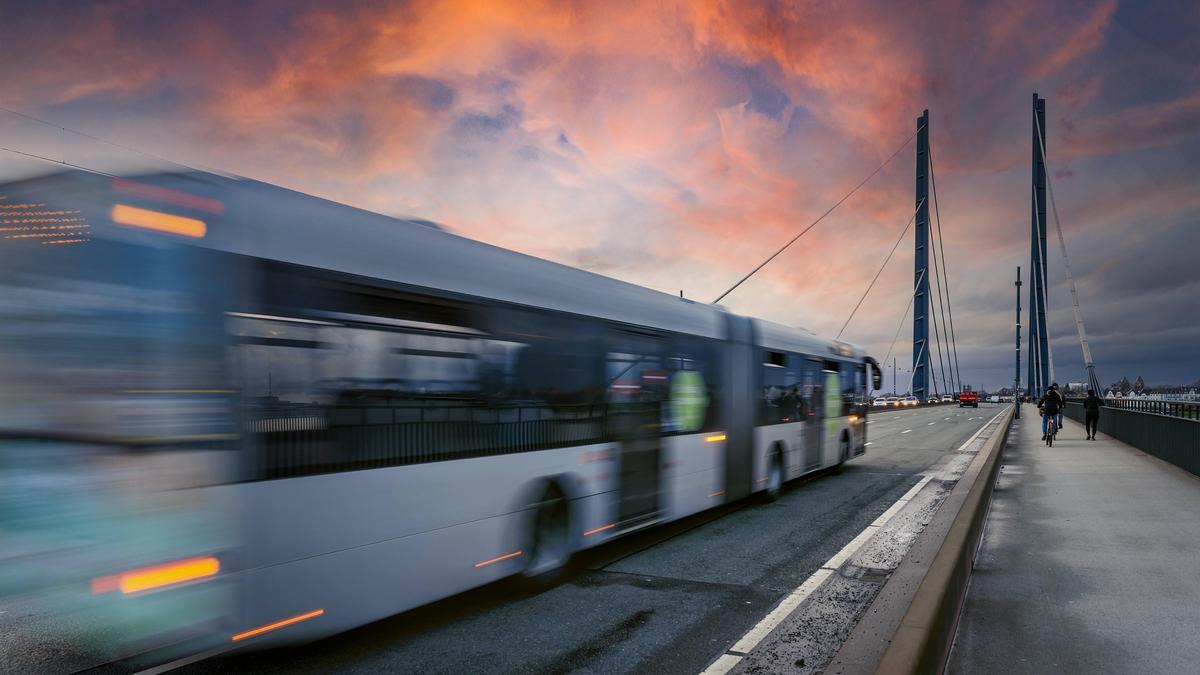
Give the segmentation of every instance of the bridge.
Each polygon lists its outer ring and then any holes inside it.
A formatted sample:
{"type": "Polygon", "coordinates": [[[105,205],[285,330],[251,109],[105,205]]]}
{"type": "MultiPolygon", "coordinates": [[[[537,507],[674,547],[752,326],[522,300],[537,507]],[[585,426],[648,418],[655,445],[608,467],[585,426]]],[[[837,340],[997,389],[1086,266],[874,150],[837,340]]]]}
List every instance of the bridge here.
{"type": "MultiPolygon", "coordinates": [[[[70,260],[22,272],[58,275],[14,291],[11,314],[33,332],[4,335],[33,357],[52,352],[60,340],[93,346],[115,376],[139,367],[126,351],[143,349],[157,380],[78,403],[65,430],[25,412],[15,395],[1,435],[0,475],[13,489],[0,504],[15,543],[0,559],[0,660],[7,672],[560,672],[809,673],[1188,672],[1200,658],[1195,639],[1200,583],[1190,569],[1200,547],[1200,449],[1200,402],[1104,397],[1095,441],[1086,437],[1083,399],[1067,399],[1064,427],[1047,447],[1035,402],[1058,380],[1047,319],[1048,233],[1052,222],[1070,284],[1084,380],[1102,396],[1046,165],[1045,100],[1034,93],[1031,114],[1031,215],[1027,297],[1016,269],[1014,400],[961,407],[962,378],[937,197],[929,110],[885,163],[710,304],[643,295],[626,285],[456,242],[427,222],[404,222],[411,264],[444,281],[436,298],[406,281],[372,286],[384,273],[376,257],[313,274],[308,250],[266,261],[220,228],[222,215],[273,197],[267,185],[219,191],[222,182],[190,173],[118,176],[23,151],[70,172],[6,187],[4,231],[83,254],[89,242],[104,242],[117,263],[212,281],[200,294],[170,280],[141,297],[157,311],[147,319],[113,277],[71,286],[70,260]],[[834,339],[825,343],[713,308],[821,222],[912,144],[916,152],[913,215],[834,339]],[[567,461],[529,468],[550,478],[485,518],[424,523],[412,533],[377,535],[384,508],[421,512],[441,498],[451,512],[512,473],[497,461],[447,494],[437,468],[569,449],[583,449],[567,461]],[[872,360],[841,340],[912,227],[913,288],[886,355],[872,360]],[[136,507],[152,536],[125,533],[105,490],[153,479],[172,498],[218,486],[221,496],[188,509],[157,495],[136,507]],[[300,353],[354,354],[377,348],[382,370],[311,379],[340,390],[333,402],[301,400],[298,371],[325,367],[300,353]],[[232,353],[241,388],[177,386],[176,360],[149,356],[161,347],[203,371],[232,353]],[[521,290],[541,300],[546,286],[581,287],[579,307],[510,302],[506,265],[535,269],[521,290]],[[901,393],[913,404],[886,406],[886,368],[897,379],[896,340],[907,325],[913,340],[901,393]],[[490,288],[472,290],[445,268],[451,246],[468,246],[490,288]],[[126,571],[93,572],[122,566],[98,540],[107,536],[153,550],[126,571]],[[139,335],[172,335],[171,340],[111,348],[105,312],[139,335]],[[536,529],[484,556],[474,551],[529,513],[536,529]],[[123,203],[56,208],[35,195],[116,195],[123,203]],[[688,434],[715,478],[670,472],[689,460],[688,434]],[[425,544],[334,564],[334,557],[424,537],[425,544]],[[325,517],[362,494],[375,510],[358,520],[325,517]],[[254,559],[266,540],[288,551],[286,564],[254,559]],[[399,612],[388,611],[387,595],[426,586],[399,612]],[[237,306],[238,289],[252,288],[267,298],[259,308],[237,306]],[[217,306],[220,324],[171,320],[217,306]],[[158,539],[193,546],[188,556],[169,561],[158,539]],[[37,311],[39,302],[80,322],[63,328],[37,311]],[[579,482],[618,486],[587,493],[557,476],[578,470],[579,482]],[[264,517],[256,508],[286,491],[287,508],[264,517]],[[603,342],[590,382],[583,347],[603,342]],[[612,314],[632,307],[644,312],[611,331],[612,314]],[[768,429],[785,427],[796,438],[761,443],[768,429]],[[387,477],[326,489],[352,473],[387,477]],[[436,539],[452,527],[467,527],[466,543],[436,539]],[[741,414],[758,418],[740,438],[731,420],[741,414]],[[50,526],[56,518],[76,528],[54,541],[50,526]],[[459,587],[449,580],[459,569],[481,575],[459,587]],[[765,375],[725,366],[744,357],[765,375]],[[1022,299],[1030,310],[1022,364],[1022,299]],[[350,543],[314,553],[310,543],[327,540],[350,543]],[[235,255],[255,259],[255,265],[221,267],[235,255]],[[253,600],[288,610],[257,614],[253,600]],[[137,247],[171,252],[165,263],[137,247]],[[133,419],[137,433],[107,429],[133,419]],[[598,382],[607,399],[582,395],[598,382]],[[319,607],[290,600],[323,596],[319,607]]],[[[370,217],[316,202],[287,210],[288,224],[302,229],[314,211],[372,235],[383,232],[370,217]]],[[[54,379],[86,366],[53,351],[62,361],[8,372],[54,379]]]]}

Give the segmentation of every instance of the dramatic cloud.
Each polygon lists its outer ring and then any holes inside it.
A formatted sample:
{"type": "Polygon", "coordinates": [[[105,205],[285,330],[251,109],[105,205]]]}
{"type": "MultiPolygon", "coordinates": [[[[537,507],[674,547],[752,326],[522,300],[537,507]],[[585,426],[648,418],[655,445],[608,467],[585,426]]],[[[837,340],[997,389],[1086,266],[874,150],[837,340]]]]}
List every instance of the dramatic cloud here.
{"type": "MultiPolygon", "coordinates": [[[[1168,298],[1187,308],[1200,299],[1196,260],[1200,202],[1194,178],[1200,168],[1200,71],[1193,37],[1200,21],[1188,7],[1062,2],[809,3],[706,0],[655,2],[476,2],[472,1],[205,3],[116,0],[96,3],[8,2],[0,19],[0,74],[6,83],[4,105],[144,151],[235,172],[378,211],[434,219],[463,234],[695,299],[709,301],[851,189],[913,134],[917,116],[928,107],[948,272],[964,379],[991,387],[1011,380],[1012,268],[1029,265],[1030,94],[1048,95],[1048,150],[1059,209],[1103,377],[1142,374],[1155,381],[1200,377],[1199,357],[1177,346],[1196,321],[1175,312],[1176,331],[1168,331],[1168,298]]],[[[725,302],[735,310],[835,335],[912,214],[914,159],[911,143],[864,188],[725,302]]],[[[883,357],[897,331],[912,286],[912,243],[904,243],[845,333],[883,357]]],[[[3,145],[90,163],[115,149],[23,120],[0,118],[3,145]]],[[[1056,240],[1051,238],[1051,306],[1058,368],[1068,374],[1080,368],[1056,240]]],[[[910,357],[909,329],[892,348],[904,360],[910,357]]]]}

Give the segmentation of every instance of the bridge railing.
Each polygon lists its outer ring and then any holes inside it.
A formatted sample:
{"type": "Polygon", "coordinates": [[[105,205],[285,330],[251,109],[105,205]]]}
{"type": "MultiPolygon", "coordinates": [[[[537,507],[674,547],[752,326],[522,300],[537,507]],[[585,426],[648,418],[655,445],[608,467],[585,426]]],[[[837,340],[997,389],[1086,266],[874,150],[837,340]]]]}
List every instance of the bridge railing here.
{"type": "MultiPolygon", "coordinates": [[[[1136,398],[1105,398],[1104,403],[1104,408],[1155,414],[1194,420],[1200,420],[1200,402],[1136,398]]],[[[1075,402],[1082,403],[1083,398],[1069,398],[1068,403],[1075,402]]]]}
{"type": "MultiPolygon", "coordinates": [[[[1200,475],[1200,403],[1144,399],[1105,399],[1099,417],[1098,430],[1128,444],[1180,467],[1196,475],[1200,475]]],[[[1067,399],[1066,415],[1077,422],[1084,423],[1083,399],[1067,399]]]]}

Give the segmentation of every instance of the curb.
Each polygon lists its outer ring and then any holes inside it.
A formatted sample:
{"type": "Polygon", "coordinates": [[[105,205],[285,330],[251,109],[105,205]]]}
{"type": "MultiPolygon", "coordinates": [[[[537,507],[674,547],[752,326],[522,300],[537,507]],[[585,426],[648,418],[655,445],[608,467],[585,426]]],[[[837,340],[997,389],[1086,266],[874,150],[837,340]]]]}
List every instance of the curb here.
{"type": "Polygon", "coordinates": [[[943,508],[914,544],[906,560],[887,583],[859,625],[825,672],[842,674],[871,672],[888,675],[942,672],[953,640],[976,554],[983,532],[1004,445],[1013,419],[1014,408],[1010,404],[996,431],[979,451],[979,457],[955,487],[943,508]],[[946,509],[954,500],[960,505],[952,512],[946,509]],[[901,610],[904,616],[895,620],[901,610]]]}

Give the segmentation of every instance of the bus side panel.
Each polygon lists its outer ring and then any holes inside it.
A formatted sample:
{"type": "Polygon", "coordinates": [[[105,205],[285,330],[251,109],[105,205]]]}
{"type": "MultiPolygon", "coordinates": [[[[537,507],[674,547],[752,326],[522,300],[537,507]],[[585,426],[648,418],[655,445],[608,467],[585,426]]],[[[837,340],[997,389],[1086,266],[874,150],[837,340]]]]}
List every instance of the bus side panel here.
{"type": "Polygon", "coordinates": [[[665,474],[666,517],[671,520],[685,517],[721,503],[724,486],[724,443],[705,441],[709,434],[671,436],[664,439],[666,464],[668,468],[665,474]]]}
{"type": "MultiPolygon", "coordinates": [[[[520,570],[524,562],[514,542],[506,540],[506,534],[517,529],[528,514],[516,512],[450,527],[378,542],[248,571],[245,576],[248,603],[244,624],[236,629],[247,630],[321,610],[322,615],[245,642],[256,648],[313,639],[381,619],[502,578],[520,570]]],[[[342,502],[346,519],[357,515],[342,502]]],[[[337,510],[340,505],[330,504],[330,510],[337,510]]]]}
{"type": "Polygon", "coordinates": [[[749,495],[753,484],[753,455],[754,447],[753,426],[756,398],[755,393],[755,376],[758,370],[754,363],[756,351],[754,344],[753,324],[748,318],[727,314],[727,373],[728,393],[725,397],[727,429],[725,447],[725,501],[733,501],[749,495]]]}
{"type": "MultiPolygon", "coordinates": [[[[451,527],[525,509],[541,495],[527,493],[544,477],[562,477],[569,498],[613,492],[615,452],[610,443],[577,447],[247,483],[246,501],[248,522],[247,566],[253,568],[274,565],[363,545],[451,527]]],[[[497,555],[521,548],[518,533],[513,534],[497,555]]],[[[613,522],[581,523],[577,534],[613,522]]]]}

